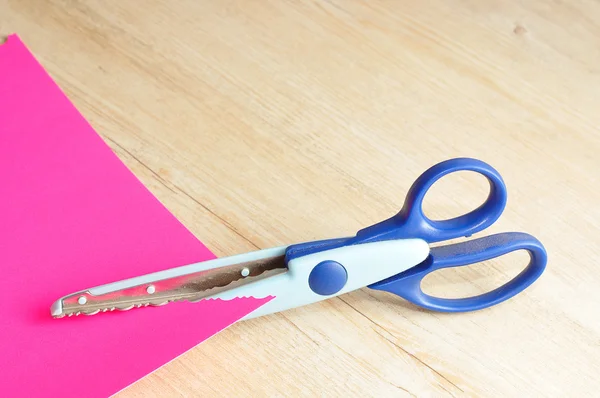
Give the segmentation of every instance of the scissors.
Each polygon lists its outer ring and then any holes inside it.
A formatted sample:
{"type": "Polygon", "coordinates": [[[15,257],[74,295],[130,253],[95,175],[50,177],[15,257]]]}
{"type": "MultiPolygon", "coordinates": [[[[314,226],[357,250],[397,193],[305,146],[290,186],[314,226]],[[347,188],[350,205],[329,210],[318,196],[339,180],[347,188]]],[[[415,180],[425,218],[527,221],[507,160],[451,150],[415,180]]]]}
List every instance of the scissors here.
{"type": "Polygon", "coordinates": [[[433,243],[471,236],[491,226],[500,216],[506,206],[507,192],[503,179],[495,169],[482,161],[470,158],[454,158],[434,165],[417,178],[410,188],[400,211],[392,217],[360,230],[353,236],[293,244],[245,253],[182,266],[118,281],[73,293],[56,300],[51,307],[51,315],[56,318],[83,314],[90,315],[109,311],[163,305],[171,302],[184,301],[196,302],[208,299],[230,300],[237,297],[272,298],[263,305],[243,318],[248,319],[311,304],[363,288],[386,291],[428,310],[453,313],[480,310],[503,302],[523,291],[538,279],[546,267],[547,255],[542,243],[529,234],[518,232],[505,232],[456,243],[432,247],[433,243]],[[422,292],[421,282],[427,274],[443,268],[464,266],[502,256],[518,249],[529,252],[529,263],[518,275],[504,285],[481,295],[454,299],[435,297],[422,292]],[[457,171],[470,171],[479,173],[487,178],[490,187],[488,196],[484,203],[470,212],[458,217],[440,221],[430,219],[423,213],[423,200],[430,187],[442,177],[457,171]]]}

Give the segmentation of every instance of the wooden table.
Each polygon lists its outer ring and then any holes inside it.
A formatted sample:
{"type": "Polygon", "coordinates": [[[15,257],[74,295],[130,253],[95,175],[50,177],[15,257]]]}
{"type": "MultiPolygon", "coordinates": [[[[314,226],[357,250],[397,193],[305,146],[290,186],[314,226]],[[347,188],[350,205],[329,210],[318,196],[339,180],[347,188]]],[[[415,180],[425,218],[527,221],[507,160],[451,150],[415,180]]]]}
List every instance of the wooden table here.
{"type": "MultiPolygon", "coordinates": [[[[550,256],[547,271],[530,289],[506,303],[480,312],[449,315],[421,310],[389,294],[365,289],[314,305],[236,324],[117,395],[121,397],[422,396],[535,397],[598,396],[600,369],[600,269],[599,263],[600,184],[600,4],[589,1],[560,2],[444,1],[176,1],[66,1],[0,0],[0,33],[18,33],[93,126],[151,191],[218,256],[308,240],[345,236],[397,212],[413,179],[434,163],[460,155],[483,159],[501,172],[510,191],[506,213],[485,234],[511,230],[531,233],[543,242],[550,256]]],[[[475,266],[437,272],[426,279],[426,291],[452,297],[486,291],[515,275],[524,266],[525,257],[516,253],[475,266]]],[[[475,207],[487,194],[485,183],[468,173],[442,179],[427,198],[426,211],[434,218],[450,217],[475,207]]]]}

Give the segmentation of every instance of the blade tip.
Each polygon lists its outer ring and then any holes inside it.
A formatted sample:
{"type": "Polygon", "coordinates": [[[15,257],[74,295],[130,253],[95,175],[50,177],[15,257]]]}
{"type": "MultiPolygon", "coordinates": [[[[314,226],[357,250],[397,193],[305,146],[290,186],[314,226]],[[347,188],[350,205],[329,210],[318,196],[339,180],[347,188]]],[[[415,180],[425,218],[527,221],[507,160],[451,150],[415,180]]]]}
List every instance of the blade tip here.
{"type": "Polygon", "coordinates": [[[52,317],[57,318],[64,316],[63,312],[62,299],[61,299],[54,302],[51,307],[51,313],[52,317]]]}

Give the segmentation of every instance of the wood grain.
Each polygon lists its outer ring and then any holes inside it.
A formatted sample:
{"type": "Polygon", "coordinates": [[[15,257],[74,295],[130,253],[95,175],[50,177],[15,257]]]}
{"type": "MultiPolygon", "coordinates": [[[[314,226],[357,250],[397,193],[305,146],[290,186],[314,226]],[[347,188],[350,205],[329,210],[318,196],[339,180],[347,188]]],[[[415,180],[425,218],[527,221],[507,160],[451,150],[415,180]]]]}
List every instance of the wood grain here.
{"type": "MultiPolygon", "coordinates": [[[[435,162],[458,156],[472,156],[492,164],[503,176],[510,192],[506,213],[487,233],[516,230],[531,233],[542,241],[550,254],[547,272],[529,290],[502,305],[474,313],[447,315],[420,310],[386,293],[363,290],[318,304],[234,325],[121,392],[117,397],[434,396],[537,397],[598,396],[600,368],[599,161],[600,141],[600,3],[591,1],[340,1],[120,1],[0,0],[0,34],[18,33],[82,113],[122,159],[151,190],[191,231],[219,256],[307,240],[344,236],[396,213],[413,179],[435,162]]],[[[515,275],[524,265],[524,257],[516,254],[475,266],[438,272],[427,278],[427,290],[450,298],[486,291],[515,275]]],[[[459,214],[477,205],[487,193],[480,179],[463,174],[442,179],[427,198],[427,214],[440,218],[459,214]]]]}

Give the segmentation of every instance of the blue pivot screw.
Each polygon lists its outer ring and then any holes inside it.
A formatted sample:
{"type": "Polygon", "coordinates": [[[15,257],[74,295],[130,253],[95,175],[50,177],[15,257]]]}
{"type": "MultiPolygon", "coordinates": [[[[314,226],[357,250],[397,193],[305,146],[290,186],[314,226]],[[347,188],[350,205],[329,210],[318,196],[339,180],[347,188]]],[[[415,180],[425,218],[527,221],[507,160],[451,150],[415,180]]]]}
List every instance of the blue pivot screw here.
{"type": "Polygon", "coordinates": [[[343,265],[335,261],[329,260],[321,262],[314,267],[310,273],[308,282],[311,289],[316,294],[325,296],[334,294],[340,291],[346,284],[348,275],[346,270],[343,265]]]}

